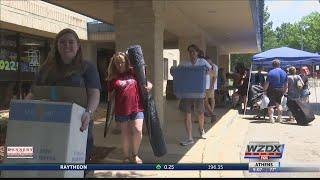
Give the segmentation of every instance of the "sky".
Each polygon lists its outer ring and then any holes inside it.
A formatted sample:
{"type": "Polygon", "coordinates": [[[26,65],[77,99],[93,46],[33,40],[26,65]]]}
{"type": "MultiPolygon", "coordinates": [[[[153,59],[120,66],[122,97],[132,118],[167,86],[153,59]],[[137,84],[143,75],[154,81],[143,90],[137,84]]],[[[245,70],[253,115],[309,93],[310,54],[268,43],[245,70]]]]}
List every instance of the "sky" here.
{"type": "Polygon", "coordinates": [[[273,27],[274,29],[282,24],[282,23],[287,22],[292,23],[297,22],[303,18],[305,16],[315,11],[320,12],[320,4],[319,0],[266,0],[265,2],[265,6],[268,6],[268,11],[270,14],[270,19],[273,23],[273,27]]]}

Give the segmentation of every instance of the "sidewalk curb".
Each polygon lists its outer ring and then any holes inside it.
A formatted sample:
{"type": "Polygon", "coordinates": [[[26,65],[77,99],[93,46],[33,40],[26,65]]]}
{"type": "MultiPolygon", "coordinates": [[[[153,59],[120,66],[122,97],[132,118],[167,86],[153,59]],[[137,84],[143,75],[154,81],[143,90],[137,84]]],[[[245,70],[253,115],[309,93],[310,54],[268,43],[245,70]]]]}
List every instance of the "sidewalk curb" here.
{"type": "MultiPolygon", "coordinates": [[[[202,163],[217,163],[221,162],[219,155],[223,150],[222,148],[224,147],[223,143],[229,139],[224,139],[228,136],[230,127],[237,121],[239,116],[238,111],[230,109],[217,123],[211,128],[209,132],[210,134],[214,134],[213,138],[206,142],[205,147],[203,152],[203,156],[202,163]]],[[[221,178],[221,172],[219,171],[200,171],[199,176],[200,174],[200,178],[213,178],[213,177],[217,178],[221,178]]]]}
{"type": "MultiPolygon", "coordinates": [[[[210,132],[212,131],[217,132],[221,132],[222,130],[226,130],[222,132],[227,133],[226,129],[231,126],[234,122],[239,116],[238,112],[235,110],[231,110],[233,109],[230,110],[223,116],[221,118],[210,130],[210,132]],[[230,116],[233,118],[228,118],[230,116]]],[[[225,135],[224,133],[223,136],[225,135]]],[[[221,135],[220,133],[219,135],[221,135]]]]}

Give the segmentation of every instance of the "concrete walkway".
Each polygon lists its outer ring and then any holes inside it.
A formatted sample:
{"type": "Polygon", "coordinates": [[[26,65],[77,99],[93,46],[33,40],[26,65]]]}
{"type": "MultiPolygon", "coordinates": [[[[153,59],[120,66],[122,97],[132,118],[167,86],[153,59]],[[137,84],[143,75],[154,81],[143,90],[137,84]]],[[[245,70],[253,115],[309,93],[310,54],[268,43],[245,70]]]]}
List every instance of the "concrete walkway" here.
{"type": "MultiPolygon", "coordinates": [[[[278,141],[282,144],[285,144],[284,156],[281,162],[286,164],[299,163],[307,163],[320,164],[320,135],[319,131],[320,127],[320,103],[315,101],[320,98],[320,90],[311,89],[313,93],[310,98],[311,103],[316,115],[316,119],[308,126],[299,126],[294,123],[279,123],[271,124],[264,120],[259,120],[253,119],[253,115],[239,115],[237,110],[216,109],[216,114],[220,120],[215,124],[208,123],[210,119],[207,119],[206,127],[208,138],[204,140],[196,138],[196,143],[190,146],[183,147],[178,144],[186,135],[185,129],[183,123],[183,115],[178,110],[178,101],[166,101],[166,125],[163,130],[166,138],[168,154],[160,158],[154,157],[147,136],[143,136],[143,141],[140,152],[141,157],[145,163],[248,163],[248,160],[243,158],[246,146],[250,141],[278,141]],[[318,93],[316,98],[315,93],[318,93]]],[[[90,177],[151,177],[186,177],[190,178],[209,177],[226,177],[230,178],[241,177],[320,177],[320,173],[292,173],[256,174],[245,171],[95,171],[90,177]]],[[[104,120],[95,121],[95,143],[97,146],[116,147],[101,163],[121,163],[122,156],[120,144],[120,136],[111,134],[107,138],[103,138],[103,134],[104,120]]],[[[194,123],[193,133],[195,137],[199,136],[197,129],[198,125],[194,123]]]]}
{"type": "MultiPolygon", "coordinates": [[[[320,135],[319,131],[320,127],[320,103],[316,101],[316,92],[317,94],[318,100],[320,96],[320,90],[312,89],[312,93],[310,97],[310,102],[317,118],[307,126],[299,126],[294,122],[291,123],[287,122],[272,124],[265,120],[257,120],[253,118],[253,115],[239,115],[237,121],[235,121],[229,130],[230,133],[225,137],[225,141],[221,148],[227,150],[220,155],[218,160],[219,162],[248,163],[248,159],[244,159],[244,154],[246,146],[250,141],[277,141],[285,145],[283,158],[279,161],[283,164],[293,165],[295,164],[302,166],[305,164],[312,164],[319,168],[320,160],[320,135]]],[[[247,171],[243,171],[241,177],[253,178],[254,177],[274,178],[278,177],[282,178],[287,177],[298,178],[311,178],[320,177],[320,172],[280,173],[261,173],[263,174],[250,173],[247,171]]],[[[235,171],[230,172],[224,171],[219,171],[220,177],[238,177],[235,171]]]]}
{"type": "MultiPolygon", "coordinates": [[[[318,86],[317,89],[313,88],[311,90],[310,103],[313,110],[316,115],[316,119],[307,126],[298,126],[295,122],[291,123],[288,122],[272,124],[261,121],[254,120],[247,116],[242,118],[243,120],[243,126],[247,126],[248,128],[244,142],[246,144],[250,141],[278,141],[282,144],[285,144],[285,147],[283,157],[280,161],[283,165],[286,164],[291,165],[304,166],[304,164],[311,165],[318,167],[320,166],[320,132],[319,134],[320,126],[320,104],[319,100],[320,94],[320,89],[318,86]]],[[[261,174],[250,174],[246,172],[244,177],[277,177],[300,178],[313,178],[320,177],[320,172],[307,172],[293,173],[261,174]]],[[[242,163],[248,160],[241,159],[242,163]]],[[[242,152],[246,151],[244,146],[242,152]]]]}
{"type": "MultiPolygon", "coordinates": [[[[158,158],[154,156],[147,136],[143,136],[143,140],[140,151],[140,156],[145,163],[205,163],[220,162],[216,160],[220,156],[219,152],[223,151],[220,144],[224,142],[224,137],[228,135],[229,129],[236,119],[238,115],[237,111],[233,110],[228,111],[227,109],[217,108],[215,112],[219,120],[214,124],[210,123],[210,118],[206,119],[205,127],[207,131],[208,139],[199,139],[198,127],[198,123],[193,123],[193,132],[196,142],[195,144],[186,147],[180,146],[179,142],[185,138],[186,134],[183,122],[183,114],[178,111],[178,100],[171,100],[166,102],[165,110],[167,115],[166,120],[166,125],[163,130],[165,135],[168,153],[165,156],[158,158]]],[[[219,174],[213,171],[209,172],[199,171],[95,171],[90,177],[196,177],[219,177],[219,174]]],[[[95,123],[95,146],[116,147],[116,150],[112,151],[109,155],[100,162],[102,163],[121,163],[122,158],[121,143],[120,135],[109,134],[107,138],[103,138],[104,119],[98,119],[95,123]]]]}

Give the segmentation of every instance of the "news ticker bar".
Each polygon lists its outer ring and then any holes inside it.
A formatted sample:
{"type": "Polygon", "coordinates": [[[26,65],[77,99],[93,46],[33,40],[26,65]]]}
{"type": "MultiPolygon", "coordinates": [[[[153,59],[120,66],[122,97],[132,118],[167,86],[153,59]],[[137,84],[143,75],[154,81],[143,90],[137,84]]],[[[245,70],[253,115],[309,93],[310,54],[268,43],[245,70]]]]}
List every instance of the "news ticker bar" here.
{"type": "Polygon", "coordinates": [[[248,170],[248,163],[244,163],[242,164],[139,164],[83,164],[0,164],[0,170],[248,170]]]}
{"type": "Polygon", "coordinates": [[[298,165],[294,166],[289,165],[287,166],[274,165],[272,166],[253,166],[248,163],[235,164],[231,163],[226,164],[222,163],[223,164],[143,164],[139,165],[135,164],[0,164],[0,170],[209,170],[216,171],[227,170],[234,171],[238,170],[243,171],[248,171],[254,173],[259,173],[282,172],[320,172],[320,165],[316,166],[315,165],[307,166],[298,165]]]}

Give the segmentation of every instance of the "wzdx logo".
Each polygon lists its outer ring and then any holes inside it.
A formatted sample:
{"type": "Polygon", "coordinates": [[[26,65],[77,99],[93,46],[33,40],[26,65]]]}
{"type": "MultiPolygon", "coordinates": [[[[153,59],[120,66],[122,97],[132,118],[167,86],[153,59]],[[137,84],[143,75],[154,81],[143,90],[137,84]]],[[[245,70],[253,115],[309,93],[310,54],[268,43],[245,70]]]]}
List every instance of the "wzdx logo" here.
{"type": "Polygon", "coordinates": [[[284,148],[284,144],[279,144],[279,142],[250,142],[246,149],[245,156],[244,158],[258,158],[264,160],[266,160],[272,158],[278,158],[278,159],[282,158],[284,148]]]}

